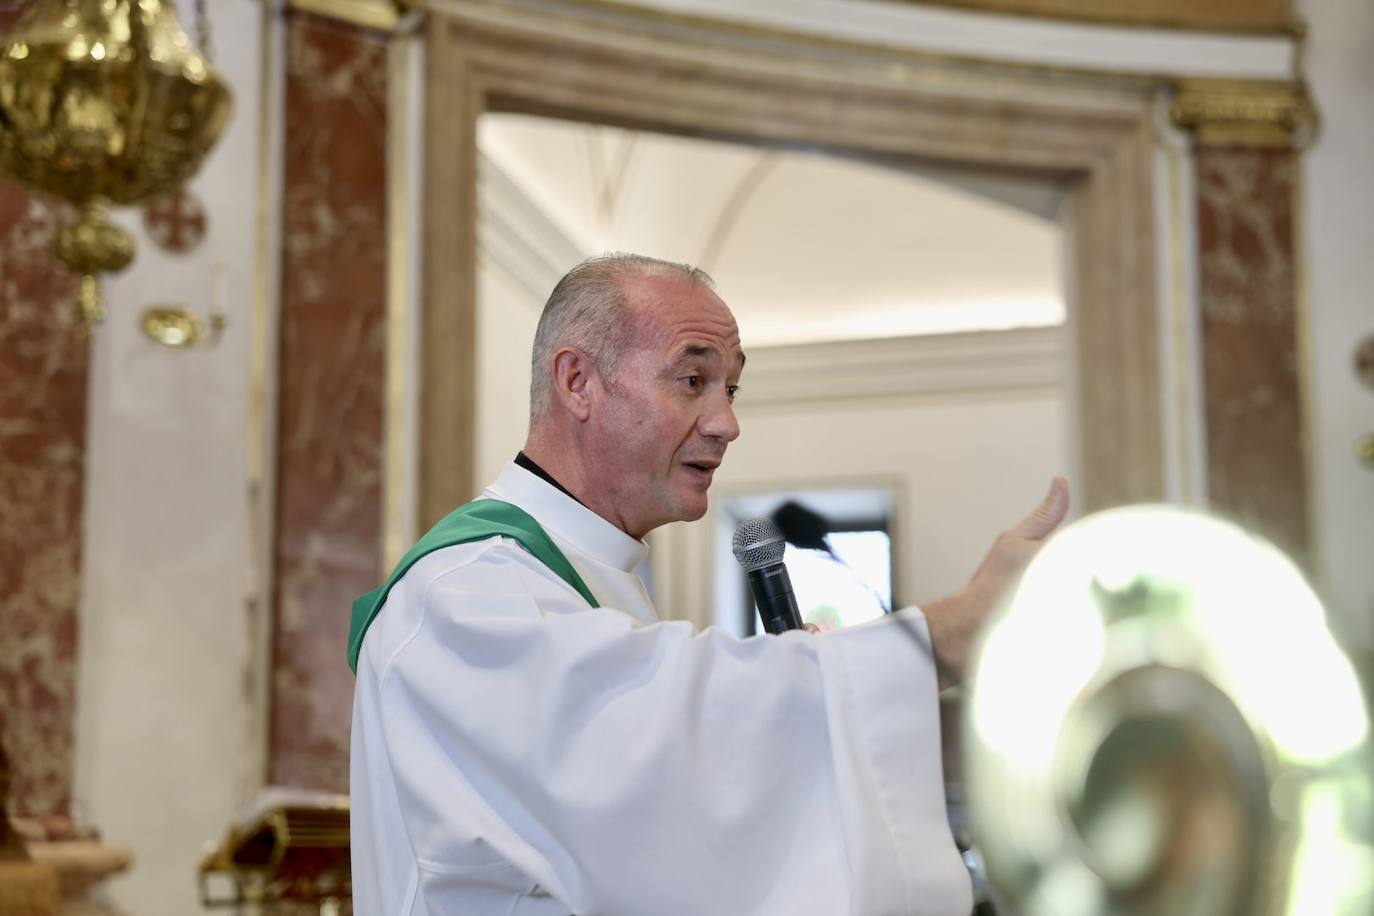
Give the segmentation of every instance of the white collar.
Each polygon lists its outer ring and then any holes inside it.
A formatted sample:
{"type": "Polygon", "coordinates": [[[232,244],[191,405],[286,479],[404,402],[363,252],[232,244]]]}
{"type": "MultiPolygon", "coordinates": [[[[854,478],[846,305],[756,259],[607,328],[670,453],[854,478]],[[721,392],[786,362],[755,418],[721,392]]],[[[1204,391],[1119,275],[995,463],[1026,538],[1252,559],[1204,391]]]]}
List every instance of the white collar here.
{"type": "Polygon", "coordinates": [[[511,462],[506,465],[498,477],[485,491],[485,495],[515,504],[530,513],[547,532],[600,562],[628,573],[633,571],[647,555],[648,547],[643,541],[636,539],[538,476],[511,462]]]}

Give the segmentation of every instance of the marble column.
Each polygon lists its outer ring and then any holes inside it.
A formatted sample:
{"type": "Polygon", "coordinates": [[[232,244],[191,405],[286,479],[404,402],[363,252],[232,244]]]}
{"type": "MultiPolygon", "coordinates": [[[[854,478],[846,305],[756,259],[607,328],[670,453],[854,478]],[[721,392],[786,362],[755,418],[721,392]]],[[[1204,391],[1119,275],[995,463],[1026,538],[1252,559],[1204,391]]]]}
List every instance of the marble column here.
{"type": "MultiPolygon", "coordinates": [[[[77,280],[51,256],[51,243],[61,225],[77,216],[73,208],[0,181],[0,507],[0,726],[0,738],[15,768],[8,809],[15,814],[43,816],[68,813],[72,797],[77,637],[85,453],[88,346],[73,303],[77,280]]],[[[17,20],[21,7],[0,4],[0,35],[17,20]]]]}
{"type": "Polygon", "coordinates": [[[1294,232],[1294,183],[1298,154],[1291,149],[1232,146],[1202,146],[1196,156],[1202,345],[1210,502],[1214,508],[1274,541],[1303,565],[1308,561],[1307,490],[1298,345],[1294,232]]]}
{"type": "Polygon", "coordinates": [[[1174,122],[1194,134],[1203,402],[1210,507],[1275,542],[1301,565],[1310,568],[1307,467],[1297,291],[1298,277],[1294,219],[1301,146],[1315,123],[1314,107],[1301,84],[1198,79],[1181,81],[1171,111],[1174,122]]]}
{"type": "Polygon", "coordinates": [[[351,600],[381,583],[382,455],[385,378],[386,226],[386,35],[329,18],[294,12],[288,14],[280,370],[275,551],[275,618],[269,780],[274,783],[341,791],[347,790],[348,742],[353,681],[344,656],[351,600]]]}

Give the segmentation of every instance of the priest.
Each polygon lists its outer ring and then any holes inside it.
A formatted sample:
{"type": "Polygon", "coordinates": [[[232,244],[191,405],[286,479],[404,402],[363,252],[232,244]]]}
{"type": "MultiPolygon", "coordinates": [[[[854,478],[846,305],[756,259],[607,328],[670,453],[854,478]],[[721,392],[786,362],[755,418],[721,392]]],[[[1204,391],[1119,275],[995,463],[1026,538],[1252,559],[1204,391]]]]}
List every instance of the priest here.
{"type": "Polygon", "coordinates": [[[736,322],[702,270],[635,255],[614,254],[584,262],[559,281],[543,310],[533,347],[530,429],[525,447],[476,501],[456,510],[417,544],[383,586],[356,602],[348,654],[356,672],[351,755],[353,902],[359,916],[465,914],[661,916],[964,915],[971,909],[970,883],[946,822],[936,691],[960,678],[980,622],[1067,512],[1068,488],[1057,477],[1041,507],[999,537],[965,590],[924,607],[903,609],[864,626],[823,634],[801,631],[744,638],[661,618],[635,571],[648,552],[643,537],[665,523],[702,517],[712,478],[740,429],[732,405],[745,363],[736,322]]]}

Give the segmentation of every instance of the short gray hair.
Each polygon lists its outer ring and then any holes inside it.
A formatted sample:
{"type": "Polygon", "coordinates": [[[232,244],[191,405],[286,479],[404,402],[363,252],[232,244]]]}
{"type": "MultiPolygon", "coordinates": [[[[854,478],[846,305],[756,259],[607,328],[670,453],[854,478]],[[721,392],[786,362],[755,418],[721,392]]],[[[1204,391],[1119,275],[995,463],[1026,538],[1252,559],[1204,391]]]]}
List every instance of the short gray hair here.
{"type": "Polygon", "coordinates": [[[530,403],[531,419],[538,417],[551,407],[553,384],[549,365],[553,354],[563,346],[573,346],[585,353],[601,373],[612,378],[618,370],[631,329],[622,279],[626,278],[681,275],[714,291],[715,284],[706,272],[690,265],[624,252],[611,252],[585,260],[570,270],[556,285],[544,307],[536,330],[532,352],[530,403]]]}

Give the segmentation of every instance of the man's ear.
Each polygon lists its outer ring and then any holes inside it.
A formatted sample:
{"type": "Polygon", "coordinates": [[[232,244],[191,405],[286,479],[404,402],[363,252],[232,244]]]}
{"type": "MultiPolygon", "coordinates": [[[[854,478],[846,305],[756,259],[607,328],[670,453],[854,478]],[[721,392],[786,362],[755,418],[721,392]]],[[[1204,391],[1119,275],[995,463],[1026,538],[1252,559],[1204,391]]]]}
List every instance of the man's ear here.
{"type": "Polygon", "coordinates": [[[579,421],[585,421],[590,417],[592,383],[596,376],[596,370],[585,353],[573,347],[563,347],[553,355],[552,378],[554,399],[579,421]]]}

